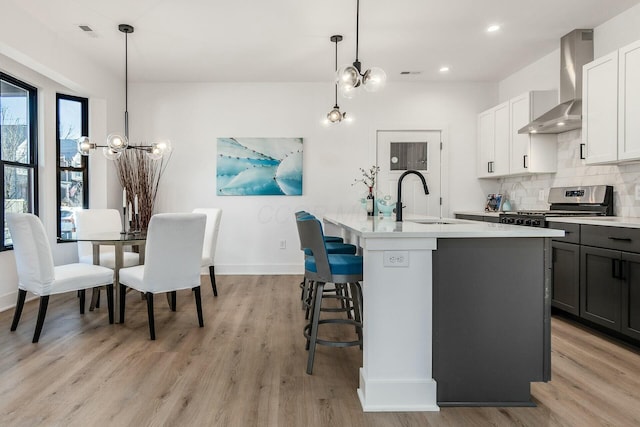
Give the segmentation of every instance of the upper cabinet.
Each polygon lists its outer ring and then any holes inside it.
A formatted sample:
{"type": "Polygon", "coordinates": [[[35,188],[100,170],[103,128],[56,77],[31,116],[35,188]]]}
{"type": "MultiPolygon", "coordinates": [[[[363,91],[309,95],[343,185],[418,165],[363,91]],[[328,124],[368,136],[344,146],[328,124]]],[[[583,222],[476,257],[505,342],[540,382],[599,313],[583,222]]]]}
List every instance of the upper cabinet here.
{"type": "Polygon", "coordinates": [[[478,177],[489,178],[503,176],[509,173],[509,103],[505,102],[478,115],[478,177]]]}
{"type": "Polygon", "coordinates": [[[511,138],[510,147],[511,151],[510,160],[510,175],[521,175],[535,173],[552,173],[557,171],[557,136],[553,134],[519,134],[518,130],[522,128],[557,104],[557,91],[530,91],[510,100],[510,132],[511,138]]]}
{"type": "Polygon", "coordinates": [[[619,50],[619,86],[618,109],[618,156],[620,160],[635,160],[640,159],[640,47],[640,40],[619,50]]]}
{"type": "Polygon", "coordinates": [[[583,66],[583,121],[582,140],[586,147],[586,164],[598,164],[640,160],[640,92],[640,40],[583,66]]]}
{"type": "Polygon", "coordinates": [[[582,140],[586,147],[586,164],[613,162],[618,160],[617,140],[618,122],[618,52],[616,51],[597,59],[583,66],[583,117],[582,140]]]}
{"type": "Polygon", "coordinates": [[[518,134],[518,130],[528,124],[531,120],[547,111],[557,104],[557,91],[532,91],[521,95],[479,114],[478,119],[478,178],[495,178],[512,175],[520,175],[534,173],[550,173],[556,171],[556,163],[557,139],[555,135],[540,135],[518,134]]]}

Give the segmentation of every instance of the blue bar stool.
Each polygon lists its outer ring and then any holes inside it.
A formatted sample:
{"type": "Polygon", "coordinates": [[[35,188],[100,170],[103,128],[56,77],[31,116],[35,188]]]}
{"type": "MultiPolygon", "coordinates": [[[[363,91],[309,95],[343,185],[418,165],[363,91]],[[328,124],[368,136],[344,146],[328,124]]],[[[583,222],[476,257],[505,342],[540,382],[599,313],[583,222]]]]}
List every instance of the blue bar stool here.
{"type": "MultiPolygon", "coordinates": [[[[356,254],[357,250],[355,245],[344,243],[342,237],[332,236],[323,236],[326,245],[326,249],[329,254],[356,254]]],[[[305,318],[308,319],[310,314],[311,292],[311,284],[305,277],[300,284],[301,292],[302,309],[305,310],[305,318]]],[[[299,211],[295,213],[296,221],[307,219],[316,219],[316,217],[305,211],[299,211]]],[[[330,292],[335,292],[339,295],[343,294],[343,289],[338,286],[335,290],[331,288],[330,292]]],[[[310,250],[300,247],[304,250],[305,256],[313,255],[310,250]]],[[[344,310],[346,307],[342,306],[344,310]]]]}
{"type": "Polygon", "coordinates": [[[312,374],[316,344],[337,347],[362,346],[362,289],[360,283],[363,276],[363,260],[361,256],[350,254],[329,254],[326,247],[320,221],[314,218],[298,219],[297,225],[302,248],[310,250],[313,255],[305,257],[305,276],[307,280],[313,283],[312,314],[311,321],[304,329],[304,335],[307,339],[307,346],[309,351],[307,367],[307,374],[312,374]],[[337,289],[343,289],[351,292],[339,297],[346,301],[348,312],[354,311],[352,318],[330,318],[320,319],[324,294],[324,287],[326,283],[334,283],[337,289]],[[326,324],[343,324],[355,327],[358,339],[349,341],[338,341],[318,338],[318,330],[320,326],[326,324]]]}

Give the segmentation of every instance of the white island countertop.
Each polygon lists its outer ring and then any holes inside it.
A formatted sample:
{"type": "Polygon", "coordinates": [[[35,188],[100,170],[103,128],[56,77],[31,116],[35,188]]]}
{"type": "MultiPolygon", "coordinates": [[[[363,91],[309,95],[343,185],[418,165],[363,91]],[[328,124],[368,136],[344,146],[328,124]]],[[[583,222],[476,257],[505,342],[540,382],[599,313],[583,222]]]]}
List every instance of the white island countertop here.
{"type": "Polygon", "coordinates": [[[381,218],[375,217],[368,217],[362,214],[328,214],[323,216],[325,222],[346,228],[356,235],[363,237],[406,238],[410,237],[445,238],[474,238],[519,237],[523,238],[536,237],[564,237],[564,231],[555,229],[530,227],[457,219],[432,217],[406,216],[403,222],[395,222],[395,216],[381,218]]]}

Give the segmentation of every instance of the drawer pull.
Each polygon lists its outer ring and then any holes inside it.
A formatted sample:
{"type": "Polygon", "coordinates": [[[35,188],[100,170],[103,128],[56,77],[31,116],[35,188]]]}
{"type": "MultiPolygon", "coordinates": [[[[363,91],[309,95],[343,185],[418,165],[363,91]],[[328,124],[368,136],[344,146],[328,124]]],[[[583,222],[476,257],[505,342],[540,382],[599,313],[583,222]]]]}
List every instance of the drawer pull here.
{"type": "Polygon", "coordinates": [[[608,239],[616,241],[621,241],[630,242],[633,240],[630,238],[623,238],[613,237],[609,236],[608,239]]]}

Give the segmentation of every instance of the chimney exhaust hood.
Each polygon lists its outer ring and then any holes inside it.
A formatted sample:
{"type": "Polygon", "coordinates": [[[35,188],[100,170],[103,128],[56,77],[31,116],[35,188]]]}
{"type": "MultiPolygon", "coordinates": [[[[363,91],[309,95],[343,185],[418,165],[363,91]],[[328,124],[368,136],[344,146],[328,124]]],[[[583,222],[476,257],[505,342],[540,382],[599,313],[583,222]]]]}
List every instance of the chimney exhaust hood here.
{"type": "Polygon", "coordinates": [[[561,58],[560,81],[560,104],[537,118],[517,132],[521,134],[537,133],[542,134],[556,134],[582,128],[582,67],[593,60],[593,29],[576,29],[561,38],[560,49],[561,58]]]}

